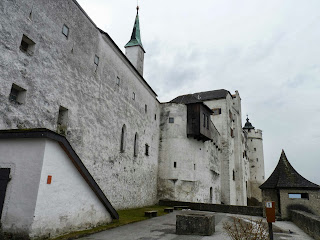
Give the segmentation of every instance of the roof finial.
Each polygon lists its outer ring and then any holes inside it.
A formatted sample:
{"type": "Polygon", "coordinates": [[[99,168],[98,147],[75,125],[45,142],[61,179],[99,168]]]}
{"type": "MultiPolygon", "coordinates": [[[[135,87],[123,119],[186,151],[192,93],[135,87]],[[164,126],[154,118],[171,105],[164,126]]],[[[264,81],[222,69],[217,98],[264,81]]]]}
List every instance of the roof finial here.
{"type": "Polygon", "coordinates": [[[137,1],[137,5],[136,10],[137,8],[137,13],[138,15],[139,7],[138,0],[137,1]]]}
{"type": "Polygon", "coordinates": [[[249,120],[248,115],[247,113],[246,117],[247,115],[247,119],[246,119],[248,123],[249,120]]]}

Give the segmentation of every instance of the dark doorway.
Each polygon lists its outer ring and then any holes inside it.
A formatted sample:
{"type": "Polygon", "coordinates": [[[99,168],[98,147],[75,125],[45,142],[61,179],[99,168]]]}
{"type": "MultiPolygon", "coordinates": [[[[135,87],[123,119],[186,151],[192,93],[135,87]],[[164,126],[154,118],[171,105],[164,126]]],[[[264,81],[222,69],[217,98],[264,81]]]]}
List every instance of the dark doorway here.
{"type": "Polygon", "coordinates": [[[4,202],[6,191],[7,185],[10,179],[9,177],[10,175],[10,168],[0,168],[0,220],[1,218],[4,202]]]}

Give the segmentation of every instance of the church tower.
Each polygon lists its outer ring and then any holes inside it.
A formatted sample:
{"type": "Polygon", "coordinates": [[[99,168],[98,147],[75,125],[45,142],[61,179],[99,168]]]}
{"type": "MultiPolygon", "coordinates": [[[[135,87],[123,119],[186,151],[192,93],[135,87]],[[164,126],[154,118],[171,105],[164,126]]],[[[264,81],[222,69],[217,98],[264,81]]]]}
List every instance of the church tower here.
{"type": "Polygon", "coordinates": [[[262,201],[262,196],[261,191],[259,187],[265,180],[264,160],[263,147],[262,130],[256,128],[249,122],[249,118],[247,117],[245,125],[243,129],[247,136],[247,155],[249,160],[250,174],[248,194],[248,199],[251,204],[249,205],[254,205],[262,201]]]}
{"type": "Polygon", "coordinates": [[[130,41],[125,45],[126,53],[125,53],[127,57],[140,74],[143,76],[144,55],[145,52],[141,41],[140,30],[139,21],[139,17],[138,10],[139,12],[139,8],[137,5],[137,13],[130,41]]]}

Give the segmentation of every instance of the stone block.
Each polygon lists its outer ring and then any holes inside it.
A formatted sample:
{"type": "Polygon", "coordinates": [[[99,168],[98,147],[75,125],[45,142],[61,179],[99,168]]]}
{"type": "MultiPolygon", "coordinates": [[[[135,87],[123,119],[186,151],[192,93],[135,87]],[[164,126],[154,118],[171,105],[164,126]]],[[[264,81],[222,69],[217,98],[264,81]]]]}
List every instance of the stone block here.
{"type": "Polygon", "coordinates": [[[176,234],[181,235],[192,235],[211,236],[215,231],[215,218],[214,214],[205,212],[185,211],[187,212],[182,212],[177,215],[176,218],[176,234]]]}

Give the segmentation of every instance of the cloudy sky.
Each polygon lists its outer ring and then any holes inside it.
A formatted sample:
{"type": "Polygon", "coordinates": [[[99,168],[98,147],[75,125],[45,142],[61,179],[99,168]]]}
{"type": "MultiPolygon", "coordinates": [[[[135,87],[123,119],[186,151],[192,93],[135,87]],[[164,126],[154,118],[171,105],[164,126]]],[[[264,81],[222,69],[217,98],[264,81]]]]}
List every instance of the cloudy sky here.
{"type": "MultiPolygon", "coordinates": [[[[320,0],[267,0],[203,0],[199,1],[179,0],[140,0],[140,23],[143,46],[146,50],[144,76],[146,80],[157,93],[161,102],[168,101],[179,95],[224,88],[233,93],[238,90],[242,99],[242,119],[245,124],[246,113],[255,127],[263,130],[266,177],[270,175],[277,163],[282,149],[284,149],[289,160],[299,173],[311,181],[320,184],[320,0]]],[[[77,0],[97,25],[109,34],[120,48],[124,51],[123,47],[130,39],[136,12],[135,8],[137,3],[135,0],[77,0]]]]}

